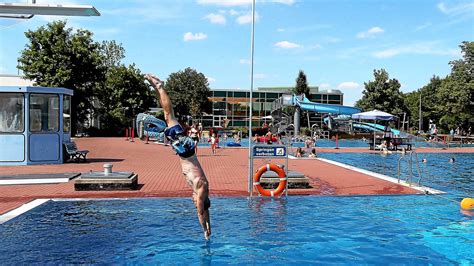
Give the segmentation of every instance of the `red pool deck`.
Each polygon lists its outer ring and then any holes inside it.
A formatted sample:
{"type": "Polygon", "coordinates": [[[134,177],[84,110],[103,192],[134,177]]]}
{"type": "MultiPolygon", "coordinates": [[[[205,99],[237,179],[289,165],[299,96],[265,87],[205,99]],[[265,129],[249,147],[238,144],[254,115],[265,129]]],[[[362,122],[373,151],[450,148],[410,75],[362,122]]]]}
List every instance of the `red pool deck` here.
{"type": "MultiPolygon", "coordinates": [[[[82,138],[75,140],[79,148],[90,150],[87,163],[70,163],[59,165],[14,166],[0,166],[0,174],[23,174],[103,171],[103,163],[114,163],[113,171],[133,171],[139,175],[140,190],[131,191],[74,191],[74,182],[56,184],[16,185],[0,186],[0,215],[32,200],[42,198],[121,198],[144,197],[188,197],[192,194],[182,174],[179,159],[169,147],[152,143],[148,144],[138,141],[133,143],[126,141],[122,138],[82,138]]],[[[289,195],[370,195],[393,194],[417,194],[416,190],[317,160],[289,160],[289,168],[302,173],[309,177],[312,188],[306,189],[289,189],[289,195]]],[[[199,148],[198,156],[210,183],[211,196],[247,196],[248,154],[248,149],[219,149],[217,155],[211,155],[210,148],[199,148]]],[[[320,152],[363,152],[369,149],[350,148],[342,148],[338,150],[332,149],[320,149],[320,152]]],[[[456,151],[450,148],[449,152],[456,151]]]]}

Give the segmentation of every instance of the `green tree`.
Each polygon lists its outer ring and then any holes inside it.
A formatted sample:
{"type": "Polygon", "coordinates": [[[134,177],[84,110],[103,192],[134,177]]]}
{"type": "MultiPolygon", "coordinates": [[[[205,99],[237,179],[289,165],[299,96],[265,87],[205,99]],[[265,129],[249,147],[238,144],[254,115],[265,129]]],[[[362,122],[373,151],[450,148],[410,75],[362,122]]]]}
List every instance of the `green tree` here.
{"type": "Polygon", "coordinates": [[[400,82],[396,79],[390,79],[388,73],[383,69],[379,70],[374,70],[374,81],[369,81],[364,83],[365,87],[362,98],[356,102],[355,106],[366,111],[375,109],[394,114],[398,114],[407,110],[402,92],[400,90],[400,82]]]}
{"type": "MultiPolygon", "coordinates": [[[[80,29],[73,32],[71,28],[66,28],[66,21],[56,21],[40,27],[34,31],[30,30],[25,33],[25,35],[29,41],[19,57],[19,67],[23,72],[25,77],[34,81],[35,85],[53,87],[65,87],[73,90],[74,94],[72,104],[72,119],[78,123],[85,121],[87,114],[93,109],[92,102],[92,98],[94,90],[98,83],[102,83],[105,77],[102,59],[99,52],[99,44],[93,41],[91,32],[83,29],[80,29]]],[[[72,133],[76,132],[76,123],[72,124],[72,133]]]]}
{"type": "Polygon", "coordinates": [[[102,127],[108,135],[115,135],[124,125],[128,125],[131,121],[138,113],[146,111],[154,104],[154,97],[155,93],[149,89],[148,85],[144,81],[143,74],[133,64],[127,67],[122,65],[109,68],[105,85],[101,87],[97,91],[97,98],[99,102],[98,114],[100,114],[102,127]]]}
{"type": "Polygon", "coordinates": [[[442,128],[447,130],[459,126],[467,127],[469,123],[474,122],[474,42],[469,42],[465,41],[460,46],[463,55],[462,59],[451,61],[450,64],[452,68],[450,75],[445,79],[443,81],[437,94],[438,100],[438,105],[440,116],[439,122],[442,128]]]}
{"type": "Polygon", "coordinates": [[[125,50],[122,46],[121,44],[117,44],[114,40],[110,41],[103,41],[100,46],[100,53],[103,59],[103,64],[106,69],[110,69],[114,67],[117,67],[121,65],[121,61],[125,56],[125,50]]]}
{"type": "Polygon", "coordinates": [[[193,69],[188,67],[183,71],[179,71],[171,74],[166,81],[165,87],[173,103],[175,114],[179,119],[184,120],[187,115],[191,115],[195,118],[201,117],[203,112],[210,110],[210,102],[208,98],[210,94],[209,84],[207,79],[204,74],[200,73],[193,69]]]}
{"type": "Polygon", "coordinates": [[[305,94],[306,97],[309,97],[310,91],[309,87],[307,83],[307,78],[303,70],[300,70],[298,74],[298,76],[296,80],[296,85],[293,91],[294,94],[298,95],[305,94]]]}

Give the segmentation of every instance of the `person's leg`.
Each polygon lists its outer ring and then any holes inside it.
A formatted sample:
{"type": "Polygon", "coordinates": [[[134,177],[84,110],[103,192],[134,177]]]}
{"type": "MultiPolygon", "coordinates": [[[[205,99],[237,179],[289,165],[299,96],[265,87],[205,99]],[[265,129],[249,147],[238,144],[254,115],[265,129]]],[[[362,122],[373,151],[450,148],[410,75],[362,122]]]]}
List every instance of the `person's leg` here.
{"type": "Polygon", "coordinates": [[[171,100],[168,95],[166,91],[162,88],[160,88],[156,91],[158,91],[160,98],[160,103],[163,109],[166,122],[169,128],[175,125],[178,125],[179,123],[175,117],[173,108],[171,100]]]}

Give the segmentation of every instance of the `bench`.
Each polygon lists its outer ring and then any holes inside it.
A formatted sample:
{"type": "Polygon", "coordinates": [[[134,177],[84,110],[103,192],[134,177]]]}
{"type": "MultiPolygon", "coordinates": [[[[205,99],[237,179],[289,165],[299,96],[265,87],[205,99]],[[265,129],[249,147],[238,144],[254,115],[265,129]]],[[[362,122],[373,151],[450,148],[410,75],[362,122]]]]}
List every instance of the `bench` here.
{"type": "Polygon", "coordinates": [[[66,142],[65,144],[64,142],[65,151],[68,156],[68,161],[81,161],[86,162],[86,157],[89,152],[88,150],[78,150],[75,142],[66,142]]]}
{"type": "Polygon", "coordinates": [[[394,150],[398,150],[398,146],[406,146],[406,150],[411,150],[412,148],[412,144],[410,143],[408,138],[393,138],[392,140],[392,144],[394,148],[394,150]]]}

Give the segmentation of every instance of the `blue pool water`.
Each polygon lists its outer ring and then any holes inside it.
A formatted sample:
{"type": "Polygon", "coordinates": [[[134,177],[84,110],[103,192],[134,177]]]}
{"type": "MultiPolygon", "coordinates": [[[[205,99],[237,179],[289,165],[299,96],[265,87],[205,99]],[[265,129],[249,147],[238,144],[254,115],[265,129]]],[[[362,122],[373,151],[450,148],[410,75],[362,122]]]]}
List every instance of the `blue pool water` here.
{"type": "MultiPolygon", "coordinates": [[[[420,169],[423,177],[422,184],[430,187],[449,192],[448,197],[474,197],[474,154],[462,153],[455,154],[449,153],[426,154],[420,153],[418,156],[420,162],[424,157],[428,163],[420,163],[420,169]],[[454,158],[456,163],[449,163],[450,158],[454,158]]],[[[400,154],[396,153],[385,155],[378,153],[365,153],[361,154],[339,153],[319,153],[320,157],[340,162],[372,171],[394,177],[397,177],[397,167],[400,154]]],[[[402,159],[401,168],[401,177],[405,179],[408,175],[408,162],[402,159]]],[[[415,166],[413,166],[414,180],[418,182],[418,176],[415,166]]]]}
{"type": "MultiPolygon", "coordinates": [[[[339,142],[339,147],[361,147],[368,148],[369,144],[365,141],[361,140],[349,139],[340,139],[339,142]]],[[[445,145],[441,143],[435,143],[416,140],[418,141],[412,140],[412,146],[415,147],[441,148],[445,147],[445,145]]],[[[316,147],[336,147],[336,143],[335,140],[322,139],[317,140],[316,147]]],[[[226,141],[221,139],[220,146],[223,147],[227,147],[227,143],[233,142],[233,139],[230,138],[226,141]]],[[[245,138],[241,140],[241,147],[248,147],[249,143],[249,139],[245,138]]],[[[204,140],[200,142],[199,141],[198,146],[203,147],[209,147],[211,144],[204,140]]],[[[293,142],[291,146],[294,147],[304,147],[304,142],[293,142]]],[[[462,147],[473,147],[474,144],[463,144],[462,147]]],[[[454,148],[461,146],[458,144],[453,144],[449,146],[454,148]]]]}
{"type": "MultiPolygon", "coordinates": [[[[191,198],[172,198],[150,199],[48,202],[0,226],[0,261],[4,264],[152,264],[263,264],[267,263],[294,264],[392,264],[437,265],[456,264],[469,265],[474,263],[474,217],[460,211],[459,200],[464,196],[474,196],[474,154],[428,154],[419,156],[429,160],[422,170],[429,174],[424,183],[450,193],[442,196],[384,196],[336,197],[294,196],[284,199],[212,198],[211,210],[213,235],[211,242],[204,242],[191,198]],[[455,165],[447,162],[453,156],[457,159],[455,165]]],[[[360,154],[321,154],[321,156],[392,176],[399,155],[360,154]]]]}
{"type": "Polygon", "coordinates": [[[474,222],[472,217],[461,214],[458,207],[440,198],[431,196],[383,196],[379,197],[291,197],[287,199],[278,199],[214,198],[212,209],[213,236],[211,242],[204,242],[191,200],[183,198],[69,202],[50,202],[0,226],[1,237],[0,256],[2,263],[13,264],[65,264],[142,263],[185,264],[253,264],[275,263],[290,264],[315,263],[385,264],[389,263],[408,264],[434,264],[473,263],[474,222]]]}

